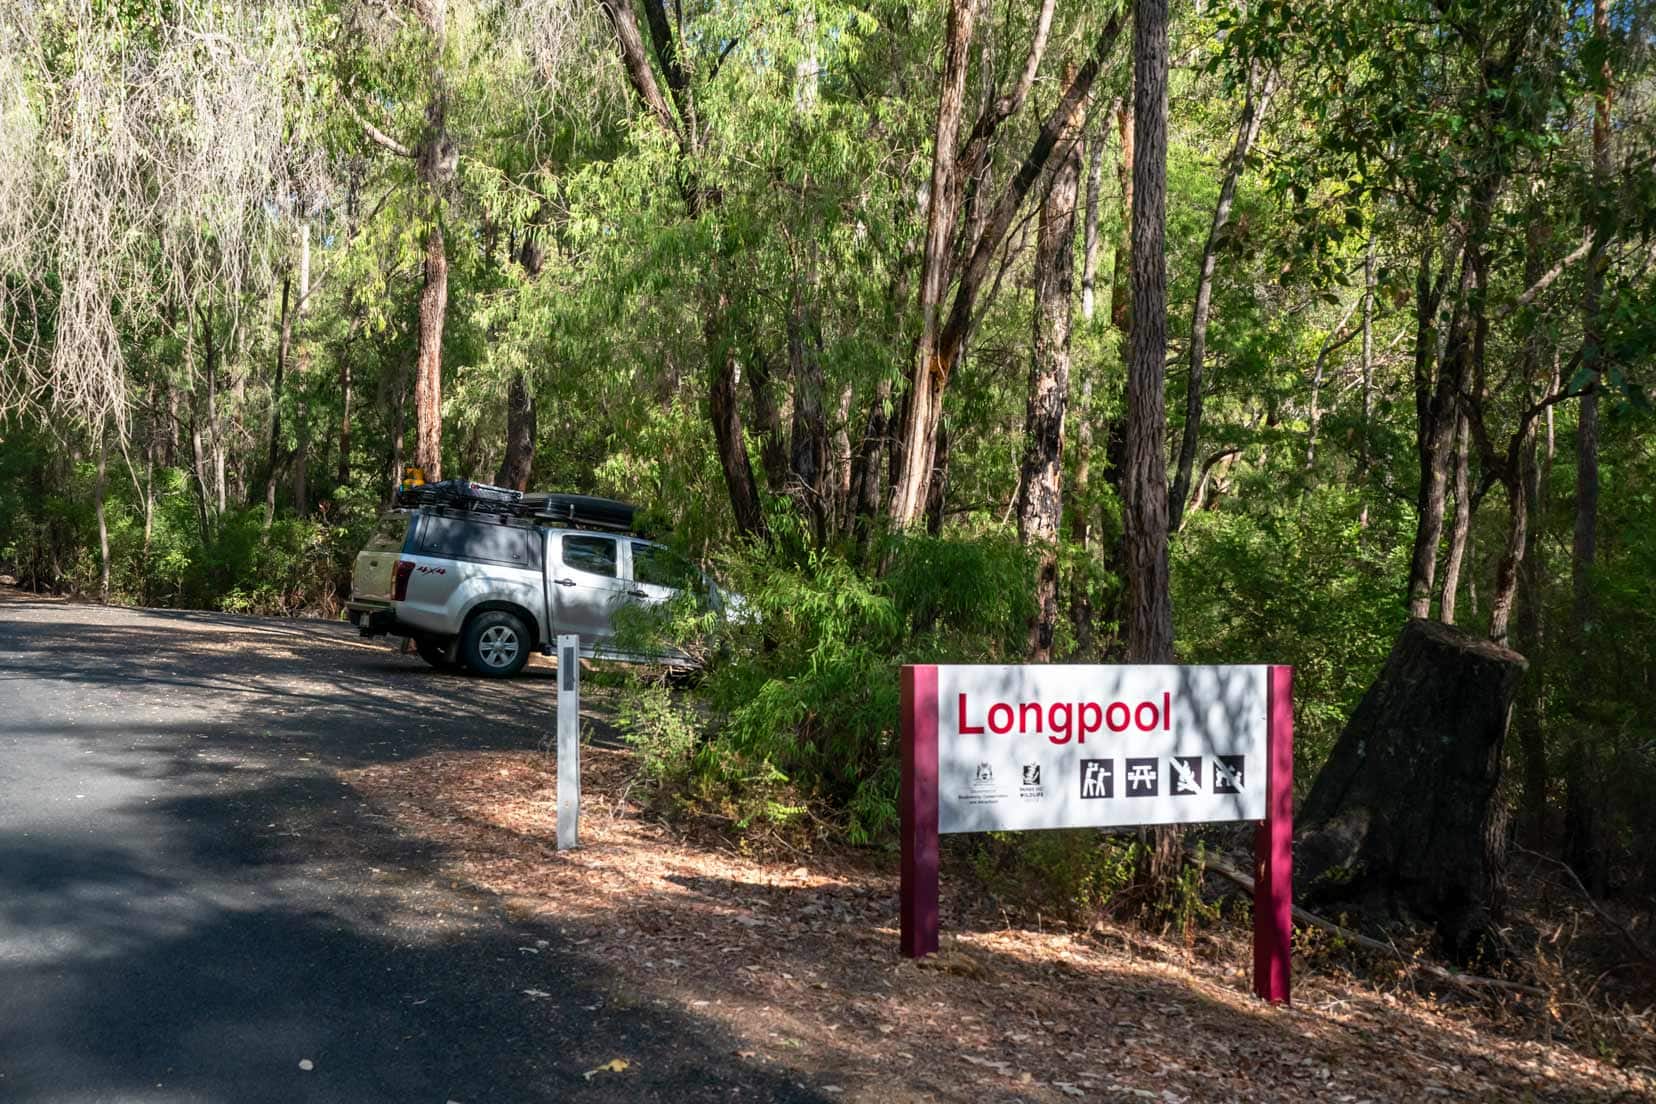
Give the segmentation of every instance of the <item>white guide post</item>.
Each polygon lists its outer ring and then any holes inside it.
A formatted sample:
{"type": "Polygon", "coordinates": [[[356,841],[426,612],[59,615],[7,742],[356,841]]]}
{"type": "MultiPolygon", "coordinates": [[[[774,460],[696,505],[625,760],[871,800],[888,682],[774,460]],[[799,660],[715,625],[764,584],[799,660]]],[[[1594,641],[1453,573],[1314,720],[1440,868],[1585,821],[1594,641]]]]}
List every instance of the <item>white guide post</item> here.
{"type": "Polygon", "coordinates": [[[572,849],[578,845],[578,824],[580,793],[579,745],[580,729],[579,686],[579,636],[571,634],[558,636],[557,765],[557,850],[572,849]]]}

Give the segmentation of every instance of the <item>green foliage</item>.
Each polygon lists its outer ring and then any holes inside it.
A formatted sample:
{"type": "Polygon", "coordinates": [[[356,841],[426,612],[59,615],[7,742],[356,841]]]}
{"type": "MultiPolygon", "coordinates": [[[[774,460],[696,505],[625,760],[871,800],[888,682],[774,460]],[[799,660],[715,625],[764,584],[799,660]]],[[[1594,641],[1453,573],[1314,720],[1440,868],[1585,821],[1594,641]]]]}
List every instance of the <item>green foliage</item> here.
{"type": "MultiPolygon", "coordinates": [[[[810,805],[828,820],[840,822],[853,842],[871,843],[896,827],[898,668],[904,662],[996,660],[1017,654],[1030,612],[1027,563],[1022,550],[1008,538],[942,539],[916,536],[890,543],[891,569],[885,577],[873,577],[836,551],[814,551],[794,560],[756,549],[731,555],[724,563],[727,589],[741,596],[742,612],[723,622],[717,657],[696,690],[710,714],[705,722],[690,718],[697,706],[683,703],[672,720],[663,720],[668,707],[658,694],[649,711],[629,715],[628,729],[643,746],[672,748],[662,759],[681,764],[685,730],[699,726],[708,736],[694,755],[691,772],[730,800],[742,818],[787,819],[810,805]]],[[[703,648],[709,623],[705,613],[686,608],[667,633],[688,648],[703,648]]]]}
{"type": "Polygon", "coordinates": [[[1144,895],[1141,871],[1148,854],[1147,844],[1137,837],[1086,828],[1022,833],[988,833],[975,842],[972,856],[974,872],[985,889],[997,900],[1033,912],[1055,912],[1063,919],[1086,926],[1109,914],[1154,921],[1189,938],[1198,924],[1218,920],[1218,907],[1204,899],[1200,863],[1182,867],[1165,900],[1150,900],[1144,895]]]}
{"type": "Polygon", "coordinates": [[[617,724],[626,735],[626,740],[638,753],[641,776],[656,787],[670,790],[686,783],[692,772],[694,754],[701,741],[703,728],[693,709],[681,705],[667,686],[629,685],[617,715],[617,724]]]}
{"type": "Polygon", "coordinates": [[[1056,910],[1063,917],[1079,924],[1095,921],[1134,883],[1142,846],[1131,837],[1111,835],[1087,828],[1026,833],[989,833],[977,842],[973,857],[974,873],[993,897],[1033,908],[1056,910]]]}
{"type": "Polygon", "coordinates": [[[1367,528],[1360,526],[1361,496],[1339,488],[1320,488],[1273,510],[1198,512],[1189,518],[1174,553],[1174,600],[1179,619],[1181,660],[1192,662],[1265,662],[1291,664],[1295,669],[1297,779],[1307,785],[1391,647],[1399,623],[1398,600],[1407,572],[1406,517],[1374,513],[1367,528]]]}

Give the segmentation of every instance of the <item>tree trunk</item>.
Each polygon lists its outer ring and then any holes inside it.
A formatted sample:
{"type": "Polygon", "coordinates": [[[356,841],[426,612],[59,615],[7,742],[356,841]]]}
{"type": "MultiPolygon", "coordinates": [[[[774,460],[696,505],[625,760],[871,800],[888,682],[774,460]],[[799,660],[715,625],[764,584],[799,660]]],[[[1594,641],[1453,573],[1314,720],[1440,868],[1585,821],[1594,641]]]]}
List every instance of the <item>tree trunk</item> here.
{"type": "Polygon", "coordinates": [[[531,480],[536,438],[536,415],[535,404],[527,386],[522,371],[515,372],[508,389],[507,408],[506,451],[496,477],[498,485],[521,491],[527,491],[531,480]]]}
{"type": "Polygon", "coordinates": [[[291,348],[293,324],[291,305],[291,273],[284,272],[282,281],[280,327],[275,373],[272,381],[270,428],[265,473],[265,512],[261,531],[267,535],[274,519],[277,481],[279,476],[281,435],[281,397],[287,361],[291,348]]]}
{"type": "Polygon", "coordinates": [[[1250,82],[1235,141],[1221,185],[1199,267],[1190,338],[1186,412],[1175,477],[1169,497],[1169,529],[1176,532],[1181,525],[1192,477],[1203,412],[1202,391],[1206,341],[1217,258],[1247,154],[1258,134],[1275,89],[1274,74],[1267,71],[1256,96],[1250,82]]]}
{"type": "Polygon", "coordinates": [[[1408,616],[1419,619],[1429,616],[1442,530],[1448,477],[1447,457],[1457,422],[1455,413],[1466,344],[1463,306],[1472,276],[1472,265],[1463,254],[1460,264],[1460,283],[1446,350],[1434,384],[1429,375],[1434,354],[1438,295],[1426,293],[1430,283],[1424,261],[1418,284],[1416,370],[1417,446],[1420,480],[1417,498],[1417,520],[1408,585],[1408,616]]]}
{"type": "MultiPolygon", "coordinates": [[[[1517,464],[1507,463],[1499,473],[1508,504],[1507,537],[1492,593],[1489,639],[1507,647],[1514,606],[1522,602],[1534,602],[1539,596],[1525,586],[1526,563],[1533,546],[1532,528],[1540,522],[1531,485],[1536,479],[1536,426],[1531,420],[1520,427],[1520,437],[1509,455],[1517,464]]],[[[1532,184],[1529,221],[1525,237],[1524,287],[1534,286],[1544,271],[1543,250],[1548,234],[1532,184]]],[[[1521,359],[1524,402],[1534,403],[1541,375],[1542,332],[1532,319],[1524,324],[1521,359]]],[[[1532,663],[1527,686],[1540,678],[1539,658],[1534,652],[1534,638],[1524,638],[1524,610],[1518,612],[1520,627],[1518,649],[1532,663]]],[[[1519,723],[1520,744],[1526,756],[1526,795],[1529,791],[1528,734],[1521,719],[1519,723]]],[[[1526,828],[1534,823],[1526,813],[1526,828]]]]}
{"type": "MultiPolygon", "coordinates": [[[[1168,492],[1165,457],[1165,388],[1166,324],[1165,252],[1168,25],[1168,0],[1139,0],[1134,5],[1134,121],[1136,152],[1133,177],[1131,268],[1132,301],[1127,372],[1126,453],[1123,477],[1127,599],[1127,659],[1134,663],[1171,663],[1175,660],[1168,555],[1168,492]]],[[[1165,900],[1183,857],[1178,828],[1158,828],[1151,831],[1148,856],[1140,877],[1157,897],[1165,900]]]]}
{"type": "Polygon", "coordinates": [[[177,400],[178,396],[177,389],[169,374],[165,383],[167,410],[167,431],[164,437],[163,467],[176,469],[180,424],[177,400]]]}
{"type": "Polygon", "coordinates": [[[210,309],[203,316],[202,334],[207,390],[207,416],[209,463],[212,475],[214,518],[222,518],[227,506],[226,445],[219,400],[219,383],[221,354],[214,339],[210,309]]]}
{"type": "Polygon", "coordinates": [[[1435,925],[1447,955],[1464,965],[1492,952],[1490,935],[1504,904],[1505,807],[1499,796],[1504,743],[1512,702],[1526,664],[1519,654],[1438,623],[1414,618],[1405,625],[1387,660],[1350,719],[1301,808],[1295,849],[1296,881],[1302,899],[1311,907],[1337,905],[1389,914],[1400,908],[1435,925]]]}
{"type": "Polygon", "coordinates": [[[814,313],[815,278],[813,270],[804,278],[805,288],[796,290],[787,321],[789,360],[794,383],[790,451],[791,486],[812,526],[817,545],[827,543],[829,511],[829,446],[825,407],[825,387],[821,359],[821,337],[814,313]]]}
{"type": "Polygon", "coordinates": [[[390,486],[387,503],[394,501],[396,489],[402,480],[404,472],[405,440],[408,389],[406,380],[400,370],[394,370],[391,385],[395,388],[393,421],[390,445],[390,486]]]}
{"type": "Polygon", "coordinates": [[[1304,493],[1309,494],[1314,469],[1322,415],[1321,398],[1325,378],[1328,357],[1345,339],[1341,337],[1341,332],[1360,305],[1360,299],[1353,301],[1333,328],[1325,335],[1315,359],[1310,390],[1307,423],[1307,438],[1304,468],[1306,475],[1304,493]]]}
{"type": "MultiPolygon", "coordinates": [[[[1531,661],[1530,673],[1522,688],[1516,711],[1516,727],[1523,765],[1522,821],[1532,846],[1542,846],[1545,834],[1548,776],[1543,709],[1546,666],[1541,662],[1543,639],[1542,600],[1545,571],[1542,559],[1544,546],[1540,537],[1542,484],[1534,429],[1523,446],[1520,495],[1525,519],[1531,519],[1523,531],[1524,550],[1518,565],[1516,635],[1517,649],[1531,661]]],[[[1512,529],[1518,529],[1516,511],[1512,529]]]]}
{"type": "MultiPolygon", "coordinates": [[[[1582,367],[1591,384],[1580,400],[1576,438],[1575,510],[1571,572],[1572,596],[1570,638],[1574,659],[1577,703],[1591,700],[1594,649],[1592,575],[1596,558],[1598,489],[1598,387],[1603,367],[1605,340],[1602,297],[1612,202],[1610,107],[1612,75],[1607,60],[1603,67],[1604,92],[1594,98],[1592,137],[1592,189],[1588,217],[1597,231],[1588,256],[1582,307],[1583,336],[1582,367]]],[[[1600,839],[1600,815],[1593,750],[1589,741],[1590,721],[1579,716],[1566,763],[1565,857],[1592,893],[1603,893],[1608,875],[1606,854],[1600,839]]],[[[1608,0],[1593,0],[1594,38],[1602,43],[1608,40],[1608,0]]]]}
{"type": "Polygon", "coordinates": [[[294,451],[292,469],[294,510],[296,517],[305,518],[309,515],[308,470],[310,435],[308,393],[302,388],[307,359],[302,350],[298,365],[301,378],[301,387],[296,396],[296,446],[294,451]]]}
{"type": "MultiPolygon", "coordinates": [[[[1134,150],[1133,101],[1130,76],[1128,97],[1116,101],[1112,110],[1122,150],[1117,165],[1118,184],[1121,195],[1121,225],[1114,256],[1111,291],[1110,322],[1121,335],[1121,348],[1128,349],[1131,327],[1131,274],[1134,150]]],[[[1098,628],[1109,633],[1098,645],[1099,654],[1115,662],[1125,658],[1127,592],[1126,588],[1127,560],[1125,531],[1117,533],[1102,550],[1104,574],[1115,581],[1098,613],[1098,628]]],[[[1104,479],[1125,509],[1126,494],[1124,480],[1126,465],[1125,412],[1104,424],[1104,479]]],[[[1126,406],[1124,391],[1119,405],[1126,406]]]]}
{"type": "Polygon", "coordinates": [[[1131,213],[1134,208],[1134,124],[1132,114],[1135,102],[1131,87],[1126,98],[1115,102],[1114,111],[1121,149],[1118,165],[1118,181],[1121,194],[1121,228],[1115,252],[1111,300],[1111,322],[1124,336],[1130,331],[1131,301],[1129,271],[1132,241],[1131,213]]]}
{"type": "MultiPolygon", "coordinates": [[[[1033,353],[1026,406],[1025,445],[1018,492],[1018,527],[1021,542],[1036,552],[1035,615],[1030,625],[1027,652],[1030,662],[1050,662],[1058,616],[1058,542],[1062,513],[1062,459],[1064,424],[1069,391],[1074,223],[1080,160],[1079,143],[1070,143],[1069,153],[1057,164],[1051,186],[1040,210],[1034,276],[1033,353]]],[[[1070,118],[1064,141],[1079,130],[1079,111],[1070,118]]]]}
{"type": "MultiPolygon", "coordinates": [[[[1501,560],[1497,568],[1495,584],[1491,599],[1489,640],[1502,646],[1508,646],[1512,613],[1520,588],[1519,582],[1528,547],[1529,511],[1528,497],[1524,484],[1528,482],[1528,469],[1533,463],[1533,429],[1525,431],[1525,439],[1521,446],[1521,470],[1517,478],[1503,481],[1509,505],[1507,536],[1501,560]]],[[[1533,663],[1534,657],[1523,652],[1533,663]]]]}
{"type": "Polygon", "coordinates": [[[447,307],[447,264],[442,227],[434,222],[427,232],[424,283],[419,302],[418,346],[415,383],[415,410],[416,432],[414,464],[422,469],[428,482],[441,479],[441,347],[447,307]]]}
{"type": "Polygon", "coordinates": [[[924,501],[924,483],[932,460],[943,382],[951,366],[940,362],[941,305],[948,285],[948,263],[956,213],[954,201],[958,138],[977,0],[951,0],[947,19],[943,70],[936,124],[925,243],[923,247],[919,299],[921,330],[897,434],[902,450],[902,470],[894,477],[890,515],[895,528],[908,527],[919,514],[924,501]]]}
{"type": "Polygon", "coordinates": [[[425,132],[415,151],[416,170],[425,193],[426,236],[423,285],[419,301],[415,387],[415,462],[429,482],[442,478],[442,408],[441,377],[442,345],[448,298],[448,268],[442,216],[445,192],[457,173],[458,151],[446,130],[448,88],[443,56],[446,46],[446,0],[421,0],[414,9],[429,36],[428,91],[425,132]]]}
{"type": "Polygon", "coordinates": [[[1108,120],[1105,115],[1087,141],[1087,169],[1083,229],[1082,291],[1081,301],[1082,317],[1085,322],[1092,322],[1096,308],[1096,285],[1101,243],[1099,233],[1100,206],[1105,130],[1108,120]]]}
{"type": "Polygon", "coordinates": [[[342,349],[339,358],[339,382],[341,405],[338,439],[338,459],[336,473],[336,485],[342,488],[348,486],[350,478],[352,378],[349,350],[342,349]]]}
{"type": "Polygon", "coordinates": [[[310,227],[308,221],[300,219],[300,256],[298,297],[294,313],[296,377],[296,446],[293,471],[293,496],[296,516],[303,518],[309,515],[308,472],[310,436],[309,409],[310,381],[310,348],[305,320],[310,294],[310,227]]]}
{"type": "MultiPolygon", "coordinates": [[[[1361,361],[1362,415],[1359,460],[1359,478],[1366,484],[1371,465],[1373,397],[1373,310],[1376,285],[1375,252],[1376,237],[1371,233],[1365,250],[1364,269],[1364,289],[1361,307],[1361,361]]],[[[1368,507],[1366,488],[1359,524],[1361,528],[1368,528],[1368,507]]]]}
{"type": "Polygon", "coordinates": [[[736,391],[738,371],[734,348],[717,326],[728,316],[729,302],[724,292],[720,290],[715,310],[709,313],[705,336],[712,377],[709,388],[709,406],[710,420],[738,531],[742,536],[768,539],[768,531],[746,446],[736,391]]]}
{"type": "Polygon", "coordinates": [[[1470,528],[1469,473],[1470,449],[1468,419],[1463,410],[1457,418],[1454,470],[1455,505],[1451,529],[1449,553],[1444,570],[1443,588],[1440,599],[1439,619],[1445,624],[1455,624],[1458,591],[1470,528]]]}
{"type": "MultiPolygon", "coordinates": [[[[1087,659],[1093,654],[1094,634],[1091,582],[1091,458],[1093,439],[1091,404],[1095,374],[1089,365],[1081,374],[1080,415],[1075,421],[1075,459],[1070,496],[1070,538],[1079,553],[1070,581],[1070,614],[1077,658],[1087,659]]],[[[1087,178],[1083,223],[1082,316],[1084,329],[1090,329],[1096,312],[1096,283],[1100,250],[1099,219],[1105,131],[1114,113],[1105,113],[1088,141],[1087,178]]]]}
{"type": "Polygon", "coordinates": [[[107,467],[107,446],[106,431],[100,430],[94,495],[95,513],[99,539],[100,570],[99,589],[99,600],[104,603],[109,602],[111,583],[110,547],[106,511],[107,467]]]}
{"type": "Polygon", "coordinates": [[[877,383],[871,399],[863,433],[852,463],[851,492],[852,499],[850,525],[860,554],[865,552],[879,509],[881,486],[881,452],[889,431],[887,408],[890,402],[892,386],[889,380],[883,379],[877,383]]]}
{"type": "Polygon", "coordinates": [[[851,510],[852,476],[852,449],[850,433],[851,406],[854,395],[852,385],[848,384],[842,388],[836,407],[832,438],[833,508],[830,512],[833,528],[840,529],[851,510]]]}
{"type": "Polygon", "coordinates": [[[1132,663],[1165,663],[1174,661],[1172,611],[1169,588],[1167,488],[1165,476],[1165,251],[1167,84],[1167,0],[1145,0],[1134,5],[1134,107],[1136,158],[1134,167],[1131,258],[1132,310],[1128,365],[1124,520],[1126,532],[1128,604],[1128,656],[1132,663]]]}
{"type": "MultiPolygon", "coordinates": [[[[203,438],[201,422],[197,409],[198,400],[193,387],[190,402],[188,431],[191,449],[192,481],[197,509],[199,534],[203,546],[212,543],[213,530],[210,481],[207,472],[208,464],[203,438]]],[[[192,382],[194,377],[192,365],[192,382]]]]}
{"type": "Polygon", "coordinates": [[[755,350],[749,362],[746,374],[752,403],[754,435],[759,446],[761,464],[768,490],[774,495],[781,496],[787,492],[789,460],[780,411],[773,388],[773,377],[771,365],[763,353],[755,350]]]}
{"type": "MultiPolygon", "coordinates": [[[[985,219],[974,243],[965,243],[956,288],[946,323],[938,329],[936,303],[928,304],[928,295],[940,296],[948,281],[944,267],[951,255],[946,235],[938,245],[933,270],[933,225],[929,224],[921,297],[922,332],[904,401],[896,451],[901,463],[892,487],[891,520],[898,529],[912,524],[925,501],[946,385],[952,371],[959,364],[979,311],[978,297],[993,261],[1022,204],[1052,156],[1069,152],[1059,149],[1059,135],[1067,130],[1068,119],[1085,101],[1120,32],[1122,20],[1118,13],[1105,22],[1086,62],[1074,74],[1040,128],[1030,150],[985,219]]],[[[950,111],[940,110],[937,155],[941,158],[946,137],[952,142],[960,110],[957,95],[950,111]]],[[[1019,87],[1026,91],[1045,38],[1039,32],[1019,87]]],[[[979,149],[985,122],[981,120],[968,144],[968,163],[979,149]]],[[[938,214],[935,203],[952,195],[948,188],[933,192],[933,216],[938,214]]],[[[953,171],[935,170],[933,184],[948,183],[953,171]]],[[[956,0],[956,8],[970,10],[968,0],[956,0]]],[[[998,118],[1004,96],[990,119],[998,118]]],[[[944,101],[952,96],[946,85],[944,101]]]]}
{"type": "Polygon", "coordinates": [[[939,424],[936,435],[936,448],[931,476],[929,480],[925,516],[927,534],[933,537],[941,536],[943,528],[951,458],[949,425],[946,420],[939,424]]]}
{"type": "MultiPolygon", "coordinates": [[[[154,473],[161,442],[157,424],[159,420],[154,413],[155,392],[153,382],[149,388],[148,405],[152,413],[146,418],[145,475],[142,489],[143,511],[143,537],[142,549],[146,568],[153,535],[154,509],[154,473]]],[[[145,604],[148,604],[147,570],[143,584],[145,604]]]]}

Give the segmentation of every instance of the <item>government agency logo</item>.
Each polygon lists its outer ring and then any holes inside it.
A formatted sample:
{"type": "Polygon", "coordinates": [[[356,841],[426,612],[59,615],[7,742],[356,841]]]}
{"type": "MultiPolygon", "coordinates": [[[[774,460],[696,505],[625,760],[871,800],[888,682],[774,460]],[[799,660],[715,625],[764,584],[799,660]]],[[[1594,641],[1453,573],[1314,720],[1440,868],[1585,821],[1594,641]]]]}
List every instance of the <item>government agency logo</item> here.
{"type": "Polygon", "coordinates": [[[977,761],[967,776],[967,784],[962,787],[956,799],[968,805],[995,805],[1011,797],[1009,789],[1004,783],[997,783],[994,765],[987,761],[977,761]]]}
{"type": "Polygon", "coordinates": [[[1022,765],[1020,791],[1020,797],[1026,800],[1040,800],[1045,798],[1045,792],[1041,782],[1041,763],[1026,763],[1022,765]]]}

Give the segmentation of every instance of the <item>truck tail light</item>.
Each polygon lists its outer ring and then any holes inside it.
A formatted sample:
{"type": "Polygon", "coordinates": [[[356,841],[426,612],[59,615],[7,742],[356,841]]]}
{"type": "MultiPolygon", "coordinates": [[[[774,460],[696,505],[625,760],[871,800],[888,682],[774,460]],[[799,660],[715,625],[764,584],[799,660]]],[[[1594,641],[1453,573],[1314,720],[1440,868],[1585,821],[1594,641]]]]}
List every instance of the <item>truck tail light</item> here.
{"type": "Polygon", "coordinates": [[[394,577],[393,600],[398,601],[406,600],[409,581],[415,566],[414,562],[407,560],[399,560],[396,565],[394,577]]]}

